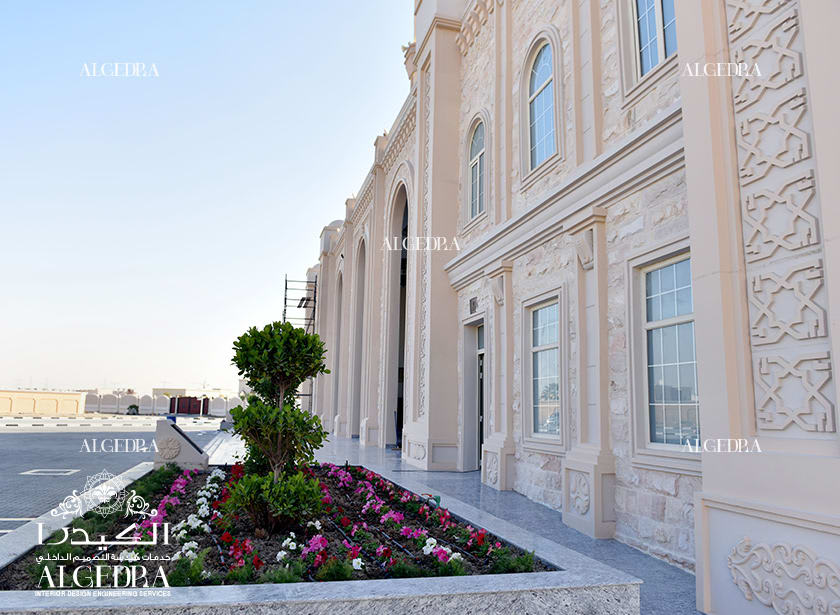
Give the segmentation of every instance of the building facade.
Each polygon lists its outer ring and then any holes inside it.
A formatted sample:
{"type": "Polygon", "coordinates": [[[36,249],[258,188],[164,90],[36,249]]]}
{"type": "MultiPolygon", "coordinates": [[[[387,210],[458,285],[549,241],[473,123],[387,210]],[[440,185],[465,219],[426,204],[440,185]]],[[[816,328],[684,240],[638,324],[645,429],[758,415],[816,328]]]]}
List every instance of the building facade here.
{"type": "Polygon", "coordinates": [[[698,608],[709,613],[783,612],[785,600],[814,613],[814,600],[840,605],[840,490],[830,486],[840,467],[833,357],[838,356],[837,316],[828,305],[840,305],[840,209],[830,206],[840,193],[840,125],[832,117],[831,100],[837,89],[830,67],[840,2],[816,0],[415,0],[415,41],[404,50],[410,93],[389,132],[374,139],[373,165],[341,218],[324,227],[321,236],[315,330],[326,340],[330,373],[314,379],[313,406],[333,434],[358,437],[362,446],[400,445],[405,461],[428,470],[480,470],[485,485],[519,493],[562,511],[565,523],[593,537],[613,537],[696,573],[698,608]]]}

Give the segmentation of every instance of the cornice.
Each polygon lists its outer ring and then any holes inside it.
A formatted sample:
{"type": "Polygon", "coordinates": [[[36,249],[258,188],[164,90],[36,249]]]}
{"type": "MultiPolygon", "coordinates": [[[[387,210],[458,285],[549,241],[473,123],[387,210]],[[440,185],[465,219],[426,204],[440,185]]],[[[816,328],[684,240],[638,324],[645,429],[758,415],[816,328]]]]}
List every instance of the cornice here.
{"type": "Polygon", "coordinates": [[[382,158],[382,167],[387,172],[395,163],[398,156],[414,130],[416,122],[416,97],[412,94],[406,100],[394,126],[389,134],[389,139],[382,158]],[[392,139],[390,135],[394,135],[392,139]]]}
{"type": "Polygon", "coordinates": [[[684,159],[680,102],[673,105],[641,129],[628,136],[602,155],[575,170],[562,185],[545,195],[538,204],[500,225],[487,234],[478,237],[443,267],[448,272],[451,285],[457,290],[485,275],[489,265],[501,259],[514,259],[570,229],[580,230],[581,225],[602,215],[600,208],[684,166],[684,159]]]}
{"type": "Polygon", "coordinates": [[[488,21],[489,15],[493,13],[497,3],[500,7],[505,0],[474,0],[472,4],[467,10],[463,18],[459,33],[456,37],[456,44],[462,56],[466,56],[469,49],[473,44],[482,28],[488,21]]]}
{"type": "MultiPolygon", "coordinates": [[[[460,20],[453,19],[439,16],[434,16],[424,37],[420,44],[417,45],[416,58],[419,58],[425,54],[427,44],[433,31],[438,27],[456,32],[460,32],[462,24],[460,20]]],[[[419,61],[417,65],[421,65],[419,61]]]]}

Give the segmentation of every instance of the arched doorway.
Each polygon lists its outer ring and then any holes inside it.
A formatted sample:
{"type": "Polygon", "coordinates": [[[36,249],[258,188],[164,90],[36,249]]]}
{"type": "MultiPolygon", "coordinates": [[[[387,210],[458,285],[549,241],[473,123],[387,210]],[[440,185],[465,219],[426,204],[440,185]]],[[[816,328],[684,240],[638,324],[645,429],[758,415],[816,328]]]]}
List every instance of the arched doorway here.
{"type": "Polygon", "coordinates": [[[340,378],[341,372],[340,368],[341,346],[342,305],[343,285],[343,275],[339,272],[336,286],[335,315],[334,359],[333,370],[333,400],[330,424],[326,428],[331,431],[333,429],[335,418],[339,413],[340,387],[340,378]]]}
{"type": "Polygon", "coordinates": [[[354,330],[353,395],[350,422],[350,437],[358,437],[360,433],[360,427],[361,411],[363,363],[364,357],[363,353],[364,335],[364,302],[366,282],[366,251],[364,239],[358,245],[355,276],[355,323],[354,330]]]}
{"type": "Polygon", "coordinates": [[[401,445],[404,416],[404,402],[406,323],[406,290],[408,255],[407,247],[408,229],[408,206],[406,189],[404,185],[399,188],[396,195],[389,228],[389,296],[388,305],[389,341],[387,375],[387,393],[384,423],[386,427],[385,440],[387,444],[401,445]]]}

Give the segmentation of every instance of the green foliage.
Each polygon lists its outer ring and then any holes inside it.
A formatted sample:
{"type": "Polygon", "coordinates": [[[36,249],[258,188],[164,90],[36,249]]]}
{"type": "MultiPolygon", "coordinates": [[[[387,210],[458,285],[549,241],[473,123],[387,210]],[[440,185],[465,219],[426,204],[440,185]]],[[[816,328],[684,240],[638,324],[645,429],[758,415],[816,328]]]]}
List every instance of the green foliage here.
{"type": "MultiPolygon", "coordinates": [[[[250,450],[256,450],[266,459],[277,481],[283,473],[291,473],[301,466],[311,464],[314,460],[315,451],[320,448],[327,435],[318,417],[297,407],[286,404],[280,407],[264,403],[255,396],[250,396],[248,405],[244,408],[239,406],[231,410],[235,433],[239,434],[245,441],[250,450]]],[[[258,457],[253,462],[258,463],[258,457]]]]}
{"type": "Polygon", "coordinates": [[[321,491],[317,479],[306,477],[301,471],[285,477],[280,481],[272,484],[267,496],[272,515],[282,523],[289,524],[314,517],[321,512],[321,491]]]}
{"type": "Polygon", "coordinates": [[[491,569],[491,573],[502,574],[511,573],[532,572],[534,569],[534,557],[533,552],[514,557],[510,553],[509,549],[504,548],[494,550],[491,554],[492,564],[491,569]]]}
{"type": "Polygon", "coordinates": [[[330,557],[319,569],[315,576],[318,581],[341,581],[353,579],[353,568],[351,564],[345,560],[341,560],[335,557],[330,557]]]}
{"type": "Polygon", "coordinates": [[[263,529],[270,533],[274,532],[282,525],[294,523],[314,516],[321,511],[321,494],[318,481],[307,477],[301,472],[283,477],[279,482],[275,482],[272,475],[245,474],[231,489],[229,498],[223,506],[225,513],[229,516],[245,511],[250,517],[255,527],[263,529]]]}
{"type": "Polygon", "coordinates": [[[436,576],[462,576],[467,574],[463,561],[459,559],[450,559],[446,564],[436,560],[436,576]]]}
{"type": "Polygon", "coordinates": [[[258,583],[296,583],[302,581],[305,568],[303,564],[300,560],[295,560],[286,566],[276,567],[263,573],[258,579],[258,583]]]}
{"type": "Polygon", "coordinates": [[[228,584],[247,584],[252,582],[256,576],[256,572],[253,563],[247,560],[244,566],[231,569],[226,575],[225,580],[228,584]]]}
{"type": "Polygon", "coordinates": [[[167,579],[171,586],[180,586],[201,585],[207,583],[208,579],[204,577],[203,572],[205,568],[205,560],[211,548],[206,548],[199,553],[195,559],[184,557],[178,559],[174,567],[168,574],[167,579]]]}
{"type": "Polygon", "coordinates": [[[296,328],[290,323],[274,322],[261,329],[252,327],[235,341],[233,346],[234,352],[233,362],[248,385],[264,402],[273,406],[283,406],[287,392],[293,392],[306,379],[321,373],[328,373],[325,362],[325,347],[318,334],[309,334],[302,328],[296,328]]]}
{"type": "Polygon", "coordinates": [[[411,578],[428,576],[429,573],[419,566],[409,561],[405,558],[398,558],[395,562],[388,570],[393,578],[411,578]]]}

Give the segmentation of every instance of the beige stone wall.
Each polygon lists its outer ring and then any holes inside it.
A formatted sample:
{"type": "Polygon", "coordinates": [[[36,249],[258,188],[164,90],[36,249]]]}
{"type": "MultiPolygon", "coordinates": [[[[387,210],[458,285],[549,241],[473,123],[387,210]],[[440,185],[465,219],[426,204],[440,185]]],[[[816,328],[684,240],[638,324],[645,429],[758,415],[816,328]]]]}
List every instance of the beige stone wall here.
{"type": "Polygon", "coordinates": [[[616,457],[616,509],[617,513],[616,538],[682,566],[692,568],[694,560],[694,533],[693,498],[701,483],[700,478],[671,471],[660,471],[637,466],[633,460],[631,432],[636,424],[647,416],[646,409],[636,407],[631,394],[629,355],[628,301],[631,297],[628,287],[628,259],[641,252],[664,246],[688,236],[688,221],[684,173],[678,172],[608,207],[606,224],[609,261],[609,354],[611,430],[613,451],[616,457]]]}
{"type": "Polygon", "coordinates": [[[15,390],[0,390],[0,415],[11,416],[15,415],[36,416],[74,416],[84,414],[85,409],[84,398],[85,394],[76,392],[25,391],[15,390]]]}

